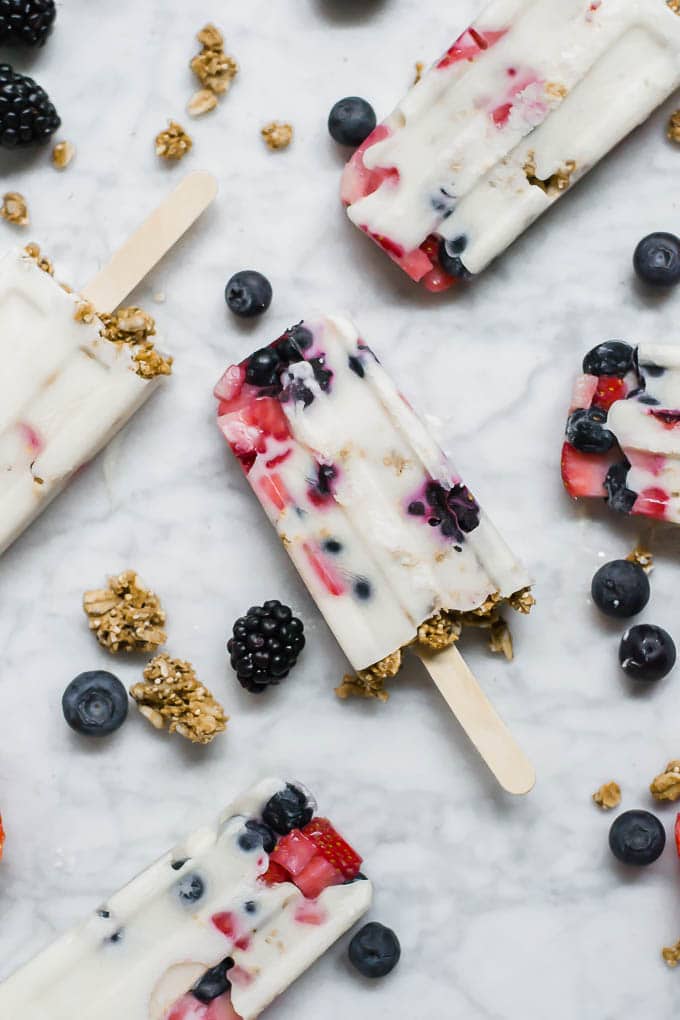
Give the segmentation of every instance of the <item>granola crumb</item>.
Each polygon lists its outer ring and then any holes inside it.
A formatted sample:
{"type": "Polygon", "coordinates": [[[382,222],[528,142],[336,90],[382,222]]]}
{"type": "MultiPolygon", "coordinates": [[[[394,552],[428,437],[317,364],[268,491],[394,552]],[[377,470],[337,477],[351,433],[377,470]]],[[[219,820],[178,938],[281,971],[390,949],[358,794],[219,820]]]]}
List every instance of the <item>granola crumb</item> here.
{"type": "Polygon", "coordinates": [[[217,95],[209,89],[202,89],[194,94],[187,105],[187,111],[190,116],[195,117],[201,116],[215,109],[218,103],[217,95]]]}
{"type": "Polygon", "coordinates": [[[415,74],[413,84],[417,84],[421,81],[425,67],[425,63],[422,61],[415,61],[415,74]]]}
{"type": "Polygon", "coordinates": [[[182,159],[189,153],[193,146],[193,142],[191,138],[180,124],[171,120],[168,124],[168,128],[162,131],[156,136],[155,143],[157,156],[168,161],[178,161],[182,159]]]}
{"type": "Polygon", "coordinates": [[[638,564],[648,575],[653,569],[654,565],[652,553],[639,543],[635,548],[626,558],[627,561],[638,564]]]}
{"type": "Polygon", "coordinates": [[[667,5],[673,13],[680,15],[680,0],[667,0],[667,5]]]}
{"type": "Polygon", "coordinates": [[[535,161],[535,152],[529,151],[523,170],[529,185],[539,187],[547,196],[554,197],[565,191],[570,187],[573,175],[578,167],[575,160],[567,160],[559,170],[546,179],[542,179],[537,176],[535,161]]]}
{"type": "Polygon", "coordinates": [[[170,734],[175,732],[194,743],[206,745],[227,728],[228,717],[208,689],[198,681],[192,663],[170,657],[167,653],[161,653],[152,660],[144,670],[144,681],[131,686],[130,693],[142,714],[157,729],[167,729],[170,734]]]}
{"type": "Polygon", "coordinates": [[[341,684],[334,690],[337,696],[344,700],[352,696],[357,696],[369,699],[376,699],[384,703],[388,700],[389,695],[384,686],[384,681],[397,675],[401,667],[403,655],[400,649],[364,670],[358,671],[356,675],[346,675],[341,684]]]}
{"type": "MultiPolygon", "coordinates": [[[[93,305],[88,301],[82,298],[78,303],[74,315],[74,319],[78,322],[90,325],[95,321],[96,315],[96,311],[93,305]]],[[[70,293],[70,289],[64,288],[67,289],[67,293],[70,293]]]]}
{"type": "Polygon", "coordinates": [[[83,608],[89,619],[89,625],[101,646],[114,654],[120,652],[153,652],[168,639],[164,628],[166,615],[156,594],[144,586],[136,572],[129,570],[109,578],[107,588],[87,591],[83,597],[83,608]]]}
{"type": "Polygon", "coordinates": [[[200,53],[193,57],[190,63],[191,69],[204,88],[217,96],[225,94],[230,87],[239,70],[237,62],[224,52],[224,39],[222,33],[213,24],[208,24],[198,33],[197,37],[202,47],[200,53]]]}
{"type": "Polygon", "coordinates": [[[436,651],[440,651],[455,643],[459,638],[462,631],[462,622],[456,619],[449,613],[439,612],[418,627],[418,641],[428,647],[436,651]]]}
{"type": "Polygon", "coordinates": [[[662,949],[662,958],[669,968],[674,969],[680,964],[680,939],[675,945],[668,947],[662,949]]]}
{"type": "Polygon", "coordinates": [[[51,276],[54,276],[54,269],[51,260],[41,254],[41,248],[35,243],[31,242],[25,246],[24,250],[27,256],[32,259],[41,270],[51,276]]]}
{"type": "Polygon", "coordinates": [[[610,810],[616,808],[621,802],[621,792],[620,785],[613,781],[603,785],[591,796],[594,803],[604,810],[610,810]]]}
{"type": "Polygon", "coordinates": [[[655,799],[660,802],[668,801],[672,802],[680,799],[680,760],[672,760],[667,765],[665,769],[662,773],[655,777],[650,786],[650,791],[655,799]]]}
{"type": "Polygon", "coordinates": [[[55,144],[52,151],[52,161],[55,168],[62,170],[69,166],[75,155],[75,147],[70,141],[62,141],[55,144]]]}
{"type": "Polygon", "coordinates": [[[2,204],[0,207],[0,217],[17,226],[24,227],[29,225],[30,220],[27,203],[24,197],[19,192],[9,192],[4,194],[2,204]]]}
{"type": "Polygon", "coordinates": [[[267,147],[271,150],[279,150],[287,148],[290,144],[293,138],[294,131],[291,124],[272,121],[260,130],[267,147]]]}
{"type": "Polygon", "coordinates": [[[151,338],[156,335],[155,322],[151,315],[136,307],[122,308],[112,314],[100,315],[103,325],[100,335],[107,341],[118,344],[125,343],[130,346],[137,374],[144,379],[151,379],[161,375],[171,375],[173,359],[162,355],[156,350],[151,338]]]}

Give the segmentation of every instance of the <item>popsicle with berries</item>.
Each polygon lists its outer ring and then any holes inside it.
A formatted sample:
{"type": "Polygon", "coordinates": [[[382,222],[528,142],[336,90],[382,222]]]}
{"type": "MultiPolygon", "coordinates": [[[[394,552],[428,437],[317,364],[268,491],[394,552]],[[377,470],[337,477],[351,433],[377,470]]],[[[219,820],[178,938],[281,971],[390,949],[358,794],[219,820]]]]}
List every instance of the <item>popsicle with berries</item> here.
{"type": "Polygon", "coordinates": [[[497,625],[499,608],[505,601],[526,612],[532,603],[528,575],[418,417],[404,399],[352,323],[343,318],[328,316],[298,324],[269,346],[227,370],[214,391],[219,401],[218,424],[296,567],[355,670],[354,687],[382,695],[382,680],[398,673],[406,647],[416,649],[480,751],[507,789],[533,782],[530,766],[472,679],[454,647],[464,623],[497,625]]]}
{"type": "Polygon", "coordinates": [[[89,919],[56,942],[0,985],[0,1015],[28,1020],[69,1020],[82,1015],[102,1020],[253,1020],[364,914],[372,900],[372,885],[360,872],[361,858],[325,818],[316,816],[314,799],[299,784],[269,778],[234,801],[214,824],[196,832],[102,904],[89,919]]]}
{"type": "Polygon", "coordinates": [[[643,344],[635,348],[619,340],[600,344],[586,355],[573,392],[562,453],[562,476],[565,487],[572,497],[601,497],[615,511],[680,523],[680,346],[643,344]]]}
{"type": "Polygon", "coordinates": [[[464,31],[353,156],[342,177],[342,196],[352,222],[373,239],[411,278],[436,292],[483,270],[680,85],[680,6],[672,0],[492,0],[471,27],[464,31]]]}

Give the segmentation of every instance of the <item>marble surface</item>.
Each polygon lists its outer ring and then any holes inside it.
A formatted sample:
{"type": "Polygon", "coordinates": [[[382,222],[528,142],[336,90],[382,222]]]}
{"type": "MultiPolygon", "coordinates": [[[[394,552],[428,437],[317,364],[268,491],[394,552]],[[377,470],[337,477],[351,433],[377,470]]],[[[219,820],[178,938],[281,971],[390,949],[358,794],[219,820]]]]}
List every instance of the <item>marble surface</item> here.
{"type": "MultiPolygon", "coordinates": [[[[635,286],[629,262],[636,240],[653,229],[677,229],[680,153],[663,140],[665,107],[471,287],[435,298],[417,290],[346,222],[336,197],[342,155],[325,134],[331,102],[346,94],[367,95],[383,115],[411,81],[414,61],[433,58],[478,9],[478,0],[346,0],[249,0],[245,3],[119,0],[115,5],[63,0],[56,33],[43,53],[13,57],[51,91],[78,157],[63,175],[51,169],[46,153],[0,157],[0,183],[27,196],[34,223],[24,234],[0,222],[2,245],[36,238],[72,283],[85,282],[186,168],[207,168],[219,175],[221,192],[216,206],[140,288],[136,298],[156,314],[165,345],[177,358],[174,379],[0,561],[0,805],[9,836],[0,874],[0,975],[5,975],[254,779],[274,771],[303,779],[363,853],[378,890],[373,916],[400,932],[404,961],[388,980],[370,985],[348,970],[342,946],[332,951],[270,1010],[281,1020],[312,1018],[458,1017],[473,1020],[611,1020],[625,1014],[670,1017],[677,1007],[677,978],[660,962],[659,949],[680,937],[678,870],[673,848],[644,874],[616,866],[607,849],[608,819],[589,802],[594,788],[614,777],[624,786],[624,807],[650,806],[647,784],[669,758],[678,756],[678,673],[643,694],[632,691],[616,664],[620,628],[600,618],[589,601],[589,579],[602,561],[625,554],[642,533],[658,553],[651,603],[644,616],[677,636],[678,542],[674,531],[646,532],[595,507],[573,507],[562,491],[557,467],[570,382],[584,352],[604,338],[674,341],[680,297],[650,297],[635,286]],[[514,625],[517,659],[509,665],[490,655],[476,637],[465,641],[466,657],[538,767],[538,788],[522,801],[501,794],[418,667],[406,669],[387,705],[337,702],[332,690],[346,665],[214,427],[211,388],[223,368],[315,308],[348,309],[416,405],[441,422],[441,436],[463,473],[536,577],[537,611],[514,625]],[[127,684],[139,677],[142,661],[111,661],[89,635],[80,606],[82,590],[131,565],[161,594],[169,614],[170,652],[191,660],[232,716],[228,734],[204,750],[156,733],[136,713],[113,739],[90,744],[68,731],[60,712],[61,693],[72,676],[87,668],[114,668],[127,684]],[[250,604],[274,596],[292,603],[305,620],[310,644],[288,683],[258,701],[240,690],[227,666],[225,644],[232,621],[250,604]],[[180,117],[194,86],[185,64],[194,51],[193,34],[207,18],[222,24],[243,72],[217,113],[191,125],[196,147],[180,169],[160,166],[153,153],[153,138],[168,117],[180,117]],[[266,318],[242,328],[226,313],[221,290],[232,271],[252,265],[272,278],[276,298],[266,318]],[[293,121],[297,137],[289,152],[270,154],[259,139],[259,127],[274,117],[293,121]]],[[[670,832],[674,811],[661,812],[670,832]]]]}

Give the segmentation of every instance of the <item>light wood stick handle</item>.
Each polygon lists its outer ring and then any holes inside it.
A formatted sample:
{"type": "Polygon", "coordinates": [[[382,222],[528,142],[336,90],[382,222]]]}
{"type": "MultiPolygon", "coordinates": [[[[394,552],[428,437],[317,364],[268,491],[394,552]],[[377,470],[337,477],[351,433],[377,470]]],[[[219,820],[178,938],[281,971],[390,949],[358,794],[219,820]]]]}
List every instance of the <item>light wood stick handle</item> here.
{"type": "Polygon", "coordinates": [[[489,701],[455,645],[443,651],[432,652],[417,645],[414,650],[468,736],[502,787],[509,793],[516,795],[525,795],[533,789],[536,779],[534,768],[514,739],[512,735],[489,701]]]}
{"type": "Polygon", "coordinates": [[[217,193],[217,182],[213,175],[203,171],[198,171],[188,175],[113,256],[107,265],[82,291],[83,296],[89,300],[99,312],[109,313],[115,310],[184,234],[212,202],[217,193]]]}

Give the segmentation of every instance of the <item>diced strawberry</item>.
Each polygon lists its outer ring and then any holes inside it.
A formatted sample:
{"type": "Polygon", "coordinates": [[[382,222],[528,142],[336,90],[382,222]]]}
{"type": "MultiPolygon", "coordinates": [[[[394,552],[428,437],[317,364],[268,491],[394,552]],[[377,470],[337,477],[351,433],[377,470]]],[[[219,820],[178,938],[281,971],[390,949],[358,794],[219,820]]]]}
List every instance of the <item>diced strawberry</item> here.
{"type": "Polygon", "coordinates": [[[223,401],[231,401],[238,397],[241,392],[245,376],[245,368],[240,365],[231,365],[225,372],[215,387],[214,394],[217,399],[223,401]]]}
{"type": "Polygon", "coordinates": [[[305,869],[317,852],[317,848],[314,842],[298,829],[295,829],[281,838],[270,855],[270,860],[284,868],[289,875],[297,876],[305,869]]]}
{"type": "Polygon", "coordinates": [[[392,133],[386,125],[378,125],[359,148],[355,152],[345,168],[342,179],[341,188],[341,199],[345,205],[350,205],[362,198],[376,191],[394,168],[380,168],[370,169],[365,166],[363,158],[365,152],[374,145],[388,137],[392,133]]]}
{"type": "Polygon", "coordinates": [[[259,880],[268,886],[279,884],[290,881],[290,877],[283,867],[276,863],[270,861],[267,871],[259,877],[259,880]]]}
{"type": "Polygon", "coordinates": [[[257,484],[258,494],[264,503],[269,502],[279,511],[283,511],[286,507],[292,503],[291,497],[281,477],[276,471],[269,475],[264,475],[258,480],[257,484]]]}
{"type": "Polygon", "coordinates": [[[234,1011],[229,993],[226,993],[208,1004],[202,1003],[192,995],[188,994],[184,996],[173,1005],[165,1020],[241,1020],[241,1016],[234,1011]]]}
{"type": "Polygon", "coordinates": [[[5,839],[5,832],[3,826],[2,820],[2,816],[0,814],[0,861],[2,858],[3,850],[5,839]]]}
{"type": "Polygon", "coordinates": [[[510,102],[506,102],[494,108],[491,112],[491,116],[494,123],[499,127],[504,126],[508,122],[514,104],[510,102]]]}
{"type": "Polygon", "coordinates": [[[572,497],[606,497],[606,492],[604,485],[605,478],[614,458],[609,454],[588,454],[577,450],[566,441],[563,445],[561,463],[562,478],[565,488],[572,497]]]}
{"type": "Polygon", "coordinates": [[[250,419],[263,435],[272,437],[276,439],[283,440],[290,436],[289,424],[281,404],[275,397],[259,397],[250,404],[250,419]]]}
{"type": "Polygon", "coordinates": [[[246,951],[249,948],[251,940],[250,933],[243,926],[238,916],[230,911],[213,913],[211,920],[214,926],[226,937],[232,941],[236,948],[246,951]]]}
{"type": "Polygon", "coordinates": [[[208,1006],[205,1015],[205,1020],[241,1020],[240,1016],[235,1010],[232,1004],[230,995],[227,993],[212,1001],[208,1006]]]}
{"type": "Polygon", "coordinates": [[[17,427],[21,434],[29,455],[35,456],[43,450],[44,446],[43,439],[34,427],[27,423],[21,421],[17,427]]]}
{"type": "Polygon", "coordinates": [[[678,814],[676,818],[675,829],[675,838],[678,855],[680,858],[680,814],[678,814]]]}
{"type": "Polygon", "coordinates": [[[317,854],[307,866],[294,880],[296,885],[306,898],[311,899],[317,898],[326,887],[342,884],[345,880],[343,873],[332,865],[323,855],[317,854]]]}
{"type": "Polygon", "coordinates": [[[627,388],[625,380],[617,377],[603,376],[599,376],[598,381],[597,388],[592,401],[594,406],[607,410],[617,401],[625,398],[627,394],[627,388]]]}
{"type": "Polygon", "coordinates": [[[632,513],[638,515],[642,515],[661,520],[666,518],[667,509],[669,501],[669,496],[667,492],[659,487],[649,487],[638,494],[637,498],[633,506],[632,513]]]}
{"type": "Polygon", "coordinates": [[[321,853],[332,865],[340,870],[346,879],[354,879],[360,870],[362,859],[335,829],[328,819],[316,817],[302,830],[313,842],[321,853]]]}
{"type": "Polygon", "coordinates": [[[303,550],[309,562],[318,578],[329,593],[334,596],[339,596],[345,593],[346,586],[341,576],[336,569],[331,566],[324,558],[321,553],[308,543],[304,543],[303,550]]]}
{"type": "Polygon", "coordinates": [[[440,69],[446,68],[459,61],[472,61],[482,52],[494,45],[506,34],[507,30],[481,32],[473,27],[464,31],[449,49],[436,66],[440,69]]]}
{"type": "Polygon", "coordinates": [[[669,430],[677,429],[680,425],[680,411],[676,410],[670,410],[656,409],[652,407],[648,410],[648,414],[669,430]]]}
{"type": "Polygon", "coordinates": [[[597,376],[586,374],[581,374],[577,378],[572,395],[570,411],[578,409],[589,409],[593,403],[593,399],[597,391],[599,378],[597,376]]]}
{"type": "Polygon", "coordinates": [[[390,257],[401,268],[417,283],[433,268],[431,262],[427,255],[419,247],[407,252],[402,245],[390,238],[373,232],[364,224],[359,227],[372,238],[390,257]]]}
{"type": "MultiPolygon", "coordinates": [[[[294,917],[295,921],[301,924],[313,926],[319,926],[328,920],[328,911],[316,901],[316,896],[310,896],[298,904],[295,910],[294,917]]],[[[314,867],[314,861],[310,867],[314,867]]]]}

